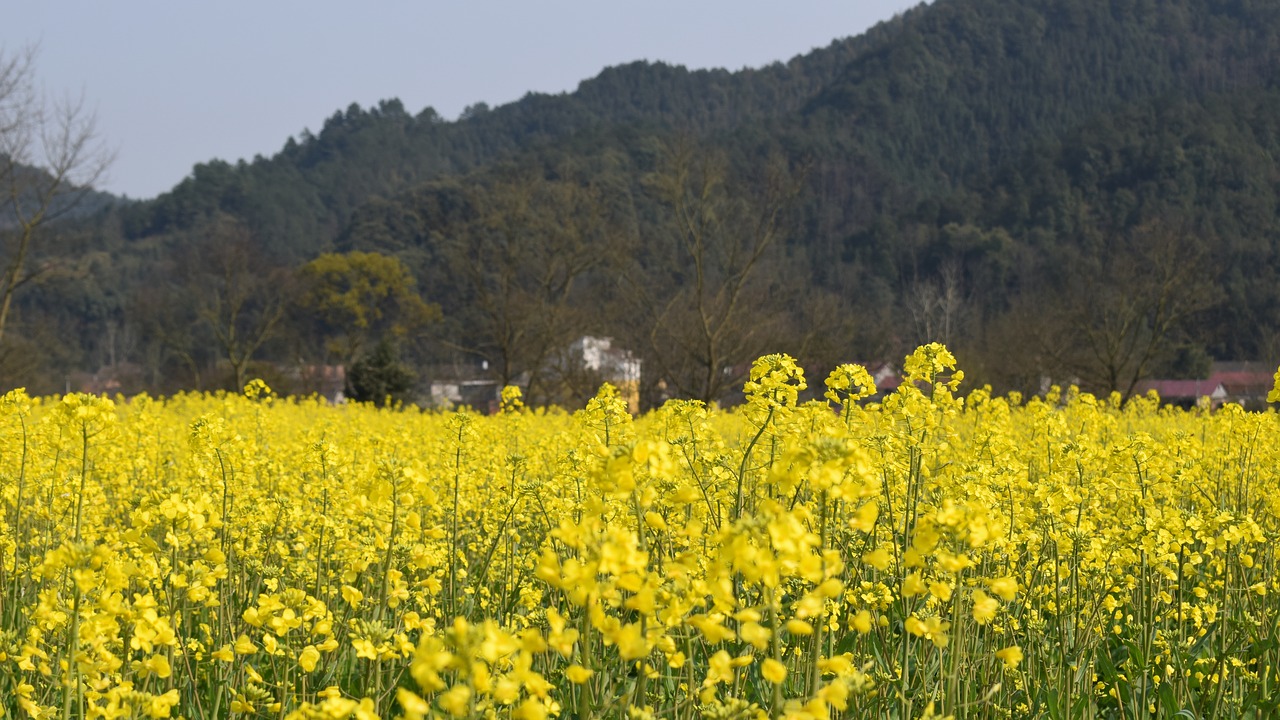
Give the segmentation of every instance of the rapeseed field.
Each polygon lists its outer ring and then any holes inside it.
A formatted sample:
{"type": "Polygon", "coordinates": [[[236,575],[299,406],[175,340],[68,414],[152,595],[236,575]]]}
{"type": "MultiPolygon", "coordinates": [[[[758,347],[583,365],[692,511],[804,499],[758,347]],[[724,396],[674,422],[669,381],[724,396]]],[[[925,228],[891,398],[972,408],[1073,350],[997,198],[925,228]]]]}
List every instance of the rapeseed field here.
{"type": "Polygon", "coordinates": [[[1265,717],[1276,713],[1280,686],[1280,417],[1238,408],[1187,411],[1059,389],[1031,400],[960,389],[963,376],[946,348],[929,344],[905,360],[906,383],[879,399],[865,369],[841,365],[826,378],[819,402],[797,401],[811,379],[783,354],[757,360],[740,407],[724,411],[682,400],[635,419],[608,385],[579,413],[525,408],[510,387],[499,415],[395,410],[277,398],[258,381],[242,393],[116,400],[80,395],[44,399],[10,391],[0,403],[0,714],[17,718],[731,718],[1012,718],[1265,717]]]}

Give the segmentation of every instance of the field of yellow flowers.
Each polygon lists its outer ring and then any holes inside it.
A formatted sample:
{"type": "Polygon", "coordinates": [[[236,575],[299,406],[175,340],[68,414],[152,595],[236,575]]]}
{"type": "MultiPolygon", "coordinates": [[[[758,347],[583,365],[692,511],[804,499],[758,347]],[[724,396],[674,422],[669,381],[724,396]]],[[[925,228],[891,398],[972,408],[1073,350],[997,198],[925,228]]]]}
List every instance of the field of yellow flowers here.
{"type": "Polygon", "coordinates": [[[1277,712],[1280,689],[1280,420],[1275,413],[1172,411],[1145,397],[1126,403],[1067,390],[1028,400],[956,393],[962,376],[946,348],[930,344],[906,359],[904,384],[877,404],[865,369],[842,365],[825,380],[825,401],[797,403],[807,379],[786,355],[760,358],[746,386],[747,404],[727,412],[680,400],[635,420],[608,386],[580,413],[524,409],[512,388],[499,415],[379,409],[276,398],[257,381],[240,394],[115,401],[83,395],[41,400],[13,390],[0,401],[0,716],[43,718],[785,718],[1264,717],[1277,712]]]}

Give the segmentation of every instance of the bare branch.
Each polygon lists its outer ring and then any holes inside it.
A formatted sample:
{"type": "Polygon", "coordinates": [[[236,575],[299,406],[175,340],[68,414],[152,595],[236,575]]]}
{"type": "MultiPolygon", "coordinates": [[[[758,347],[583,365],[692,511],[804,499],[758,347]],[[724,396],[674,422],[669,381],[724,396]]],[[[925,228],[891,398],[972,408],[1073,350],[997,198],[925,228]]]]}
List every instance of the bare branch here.
{"type": "Polygon", "coordinates": [[[0,52],[0,188],[5,206],[0,212],[0,269],[0,343],[9,323],[14,295],[32,276],[27,269],[34,244],[47,224],[73,211],[104,174],[114,158],[98,136],[95,115],[86,108],[83,97],[48,103],[36,90],[34,78],[34,49],[28,48],[10,57],[0,52]]]}

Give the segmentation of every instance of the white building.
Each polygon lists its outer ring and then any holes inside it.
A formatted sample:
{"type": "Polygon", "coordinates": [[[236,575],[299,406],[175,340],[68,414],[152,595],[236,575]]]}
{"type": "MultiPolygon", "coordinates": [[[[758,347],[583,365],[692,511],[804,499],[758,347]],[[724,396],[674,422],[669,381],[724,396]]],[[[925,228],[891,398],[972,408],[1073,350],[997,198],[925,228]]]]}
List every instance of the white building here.
{"type": "Polygon", "coordinates": [[[612,338],[605,337],[583,336],[571,344],[569,350],[571,357],[581,364],[583,369],[596,373],[618,389],[620,397],[627,401],[629,409],[633,414],[639,412],[639,387],[643,362],[630,351],[613,346],[612,338]]]}

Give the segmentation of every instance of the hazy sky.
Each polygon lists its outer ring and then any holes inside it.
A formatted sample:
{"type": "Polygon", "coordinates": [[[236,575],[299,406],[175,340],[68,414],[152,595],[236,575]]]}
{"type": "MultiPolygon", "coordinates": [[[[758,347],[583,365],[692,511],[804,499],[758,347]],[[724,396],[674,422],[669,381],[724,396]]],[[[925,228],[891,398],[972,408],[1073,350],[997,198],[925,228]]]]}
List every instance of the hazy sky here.
{"type": "Polygon", "coordinates": [[[563,0],[391,0],[361,4],[331,0],[290,1],[278,0],[199,2],[184,0],[8,0],[0,28],[0,47],[7,55],[31,43],[38,46],[37,73],[46,92],[59,95],[81,93],[96,111],[101,132],[118,155],[103,189],[146,198],[173,187],[198,162],[275,154],[288,137],[308,128],[318,131],[326,117],[356,101],[366,108],[383,98],[399,97],[412,114],[430,105],[448,119],[478,100],[497,107],[530,92],[569,92],[607,66],[645,59],[689,66],[737,69],[786,59],[861,31],[918,3],[914,0],[654,0],[643,2],[563,0]]]}

